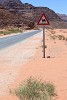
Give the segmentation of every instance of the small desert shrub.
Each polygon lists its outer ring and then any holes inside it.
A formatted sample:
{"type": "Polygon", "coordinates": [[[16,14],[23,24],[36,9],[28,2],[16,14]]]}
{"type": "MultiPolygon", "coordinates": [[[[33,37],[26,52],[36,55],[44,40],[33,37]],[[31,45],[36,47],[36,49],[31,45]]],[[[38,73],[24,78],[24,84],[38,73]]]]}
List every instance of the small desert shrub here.
{"type": "Polygon", "coordinates": [[[52,35],[50,36],[53,40],[57,39],[62,40],[66,40],[66,38],[62,35],[52,35]]]}
{"type": "Polygon", "coordinates": [[[53,36],[49,36],[54,40],[58,37],[55,35],[51,35],[53,36]]]}
{"type": "Polygon", "coordinates": [[[59,35],[56,37],[60,40],[65,40],[65,37],[63,35],[59,35]]]}
{"type": "Polygon", "coordinates": [[[0,31],[0,35],[1,34],[5,35],[13,33],[23,32],[23,30],[19,28],[12,28],[4,31],[0,31]]]}
{"type": "Polygon", "coordinates": [[[0,31],[0,35],[1,34],[5,35],[9,33],[8,31],[0,31]]]}
{"type": "Polygon", "coordinates": [[[24,32],[19,28],[13,28],[15,29],[11,29],[7,30],[11,33],[13,33],[24,32]]]}
{"type": "Polygon", "coordinates": [[[66,40],[67,42],[67,37],[66,40]]]}
{"type": "Polygon", "coordinates": [[[26,79],[28,80],[24,82],[25,83],[21,85],[18,89],[14,90],[14,94],[18,97],[19,97],[19,100],[53,100],[51,98],[54,96],[56,96],[55,89],[54,85],[48,82],[43,82],[40,80],[35,79],[31,78],[28,78],[30,79],[26,79]]]}
{"type": "Polygon", "coordinates": [[[55,34],[55,31],[51,31],[52,34],[55,34]]]}

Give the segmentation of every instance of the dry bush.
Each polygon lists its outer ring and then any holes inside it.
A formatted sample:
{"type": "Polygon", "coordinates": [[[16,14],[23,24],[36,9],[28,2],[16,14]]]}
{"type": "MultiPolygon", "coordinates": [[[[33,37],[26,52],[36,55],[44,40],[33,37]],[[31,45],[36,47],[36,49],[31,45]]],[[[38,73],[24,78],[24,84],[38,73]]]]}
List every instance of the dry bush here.
{"type": "Polygon", "coordinates": [[[25,82],[24,80],[24,84],[21,84],[21,85],[18,89],[14,90],[14,94],[20,99],[18,100],[52,100],[52,98],[56,96],[55,89],[54,85],[52,83],[48,82],[42,82],[41,80],[33,79],[35,78],[31,78],[27,79],[25,82]]]}

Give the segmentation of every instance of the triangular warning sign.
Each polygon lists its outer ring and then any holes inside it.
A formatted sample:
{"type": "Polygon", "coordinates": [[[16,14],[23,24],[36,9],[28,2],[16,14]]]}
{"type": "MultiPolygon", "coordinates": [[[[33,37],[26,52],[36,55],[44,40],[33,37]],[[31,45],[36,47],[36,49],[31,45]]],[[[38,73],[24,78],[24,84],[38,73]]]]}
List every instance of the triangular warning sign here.
{"type": "Polygon", "coordinates": [[[42,14],[42,15],[39,20],[37,24],[38,25],[49,25],[49,22],[45,14],[42,14]]]}

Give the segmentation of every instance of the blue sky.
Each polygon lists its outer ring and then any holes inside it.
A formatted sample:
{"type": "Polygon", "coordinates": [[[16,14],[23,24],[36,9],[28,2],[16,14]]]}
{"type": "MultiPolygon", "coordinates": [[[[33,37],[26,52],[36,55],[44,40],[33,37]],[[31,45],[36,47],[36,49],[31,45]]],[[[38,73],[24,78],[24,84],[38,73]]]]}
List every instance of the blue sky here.
{"type": "Polygon", "coordinates": [[[34,5],[35,6],[41,6],[48,7],[56,12],[56,13],[67,14],[67,0],[20,0],[24,3],[29,3],[34,5]]]}

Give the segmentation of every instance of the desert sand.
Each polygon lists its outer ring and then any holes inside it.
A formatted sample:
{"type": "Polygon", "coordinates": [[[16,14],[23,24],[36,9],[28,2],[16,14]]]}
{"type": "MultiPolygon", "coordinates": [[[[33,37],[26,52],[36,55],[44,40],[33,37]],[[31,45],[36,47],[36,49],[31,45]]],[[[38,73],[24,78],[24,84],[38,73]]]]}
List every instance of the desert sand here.
{"type": "MultiPolygon", "coordinates": [[[[17,66],[14,68],[13,66],[14,62],[12,63],[12,67],[9,68],[9,63],[8,63],[5,68],[4,66],[3,68],[1,67],[5,65],[4,64],[2,60],[1,61],[1,57],[0,59],[1,63],[0,61],[0,74],[3,73],[8,72],[9,70],[11,74],[12,72],[10,71],[11,69],[12,68],[13,68],[12,71],[17,72],[18,72],[18,73],[12,83],[11,81],[10,84],[7,84],[7,88],[5,84],[6,90],[4,90],[5,92],[2,91],[3,94],[0,95],[0,100],[19,100],[16,96],[12,95],[9,93],[9,89],[14,89],[18,87],[22,82],[31,76],[31,77],[43,79],[44,81],[48,81],[52,82],[55,86],[57,94],[57,96],[56,100],[66,100],[67,98],[67,93],[66,95],[67,91],[67,41],[62,39],[60,41],[58,38],[54,39],[51,38],[51,36],[56,35],[63,35],[66,39],[67,37],[67,30],[65,29],[55,29],[53,30],[46,30],[46,41],[45,39],[47,47],[46,50],[46,58],[43,58],[42,38],[42,32],[41,33],[40,32],[41,36],[40,35],[38,36],[39,35],[32,37],[34,38],[30,38],[29,43],[29,44],[25,44],[26,46],[30,45],[27,49],[25,47],[25,50],[31,49],[32,48],[32,50],[34,46],[34,51],[35,51],[31,57],[26,59],[28,60],[23,64],[23,63],[17,63],[17,66]],[[30,42],[32,43],[31,41],[37,41],[32,44],[30,44],[31,43],[30,42]],[[47,58],[47,56],[50,56],[50,58],[47,58]],[[37,45],[35,47],[34,44],[35,44],[37,45]],[[31,48],[31,45],[33,46],[31,48]]],[[[1,87],[4,87],[4,83],[6,82],[2,81],[5,82],[1,84],[1,83],[0,81],[1,87]]],[[[11,75],[7,78],[7,79],[11,78],[11,75]]],[[[21,51],[22,48],[19,48],[20,51],[21,51]]],[[[30,54],[31,50],[29,53],[30,54]]],[[[17,46],[19,47],[19,45],[17,46]]],[[[22,60],[20,61],[22,62],[22,60]]],[[[1,89],[0,91],[1,93],[1,89]]],[[[15,49],[16,51],[16,48],[15,49]]],[[[21,60],[21,57],[20,58],[21,60]]]]}

